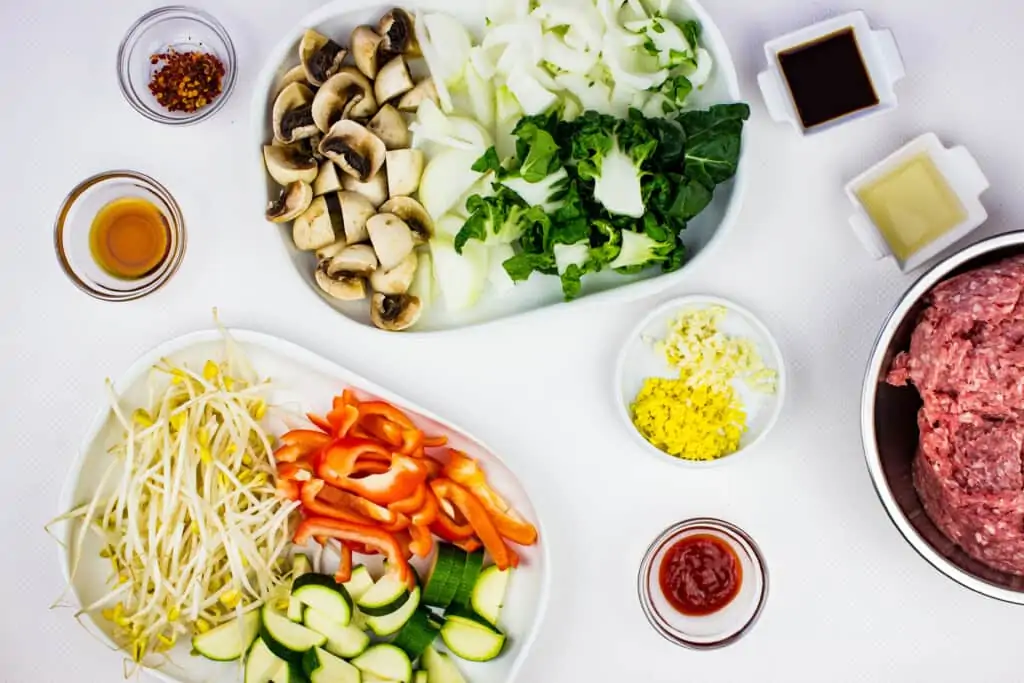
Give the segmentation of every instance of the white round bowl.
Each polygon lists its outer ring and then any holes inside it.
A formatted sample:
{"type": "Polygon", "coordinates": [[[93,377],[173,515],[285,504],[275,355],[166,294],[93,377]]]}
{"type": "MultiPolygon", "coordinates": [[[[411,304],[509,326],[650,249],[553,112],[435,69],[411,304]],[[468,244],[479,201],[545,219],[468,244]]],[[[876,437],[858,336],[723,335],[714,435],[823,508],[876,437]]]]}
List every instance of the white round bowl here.
{"type": "Polygon", "coordinates": [[[747,455],[766,435],[776,423],[785,399],[786,387],[786,374],[781,350],[768,328],[749,310],[733,302],[718,297],[705,295],[689,295],[667,301],[650,312],[630,331],[619,353],[614,372],[614,398],[624,425],[643,449],[658,458],[692,469],[714,467],[747,455]],[[738,383],[737,388],[747,414],[747,430],[741,438],[739,449],[733,453],[714,460],[702,461],[690,460],[670,455],[648,442],[631,421],[630,407],[647,377],[677,378],[678,373],[653,346],[653,341],[664,337],[671,322],[686,308],[703,308],[721,305],[728,311],[720,329],[723,333],[748,339],[753,342],[765,365],[777,373],[777,387],[774,394],[755,393],[738,383]]]}

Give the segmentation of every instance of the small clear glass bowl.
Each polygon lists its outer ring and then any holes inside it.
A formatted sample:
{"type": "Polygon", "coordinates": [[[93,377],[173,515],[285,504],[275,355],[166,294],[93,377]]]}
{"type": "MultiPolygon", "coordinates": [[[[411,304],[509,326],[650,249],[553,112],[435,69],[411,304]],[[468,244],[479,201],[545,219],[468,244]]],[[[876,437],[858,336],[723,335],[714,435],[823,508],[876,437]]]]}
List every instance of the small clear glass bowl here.
{"type": "Polygon", "coordinates": [[[751,537],[735,525],[714,518],[697,518],[680,522],[666,529],[650,546],[642,561],[638,575],[638,593],[642,609],[652,627],[663,637],[674,644],[693,649],[716,649],[732,644],[749,632],[760,616],[768,595],[768,573],[761,551],[751,537]],[[698,534],[715,536],[729,545],[740,560],[742,575],[740,591],[729,604],[719,611],[705,616],[689,616],[676,611],[664,596],[660,584],[660,569],[667,553],[679,540],[698,534]]]}
{"type": "Polygon", "coordinates": [[[183,216],[175,199],[161,184],[149,177],[133,171],[115,170],[95,175],[83,181],[70,192],[61,205],[55,224],[54,238],[57,258],[67,276],[79,289],[96,298],[107,301],[128,301],[140,298],[157,290],[171,278],[182,262],[186,248],[187,238],[183,216]],[[90,234],[93,220],[102,207],[117,199],[136,196],[149,201],[161,211],[169,229],[168,256],[154,271],[142,278],[129,280],[117,278],[104,271],[94,260],[90,243],[90,234]]]}
{"type": "Polygon", "coordinates": [[[150,11],[134,23],[124,37],[118,51],[118,77],[121,90],[128,103],[138,112],[151,120],[168,125],[188,125],[207,119],[220,110],[231,94],[236,81],[236,56],[233,44],[226,30],[214,17],[199,9],[183,6],[169,6],[150,11]],[[152,55],[173,50],[180,52],[200,51],[213,54],[221,61],[225,70],[222,82],[222,91],[212,102],[194,112],[169,111],[159,104],[148,88],[152,76],[162,65],[152,64],[150,59],[152,55]]]}

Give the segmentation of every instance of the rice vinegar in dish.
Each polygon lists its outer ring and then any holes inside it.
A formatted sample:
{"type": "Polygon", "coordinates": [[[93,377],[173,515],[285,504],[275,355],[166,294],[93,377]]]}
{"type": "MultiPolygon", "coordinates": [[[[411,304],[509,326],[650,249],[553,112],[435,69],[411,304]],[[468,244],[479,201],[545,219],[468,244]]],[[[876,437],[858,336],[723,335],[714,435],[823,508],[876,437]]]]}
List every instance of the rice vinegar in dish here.
{"type": "Polygon", "coordinates": [[[170,227],[162,211],[150,201],[141,197],[123,197],[109,202],[98,211],[92,222],[89,241],[93,259],[102,270],[113,277],[124,280],[135,280],[145,277],[159,268],[169,256],[171,239],[170,227]]]}

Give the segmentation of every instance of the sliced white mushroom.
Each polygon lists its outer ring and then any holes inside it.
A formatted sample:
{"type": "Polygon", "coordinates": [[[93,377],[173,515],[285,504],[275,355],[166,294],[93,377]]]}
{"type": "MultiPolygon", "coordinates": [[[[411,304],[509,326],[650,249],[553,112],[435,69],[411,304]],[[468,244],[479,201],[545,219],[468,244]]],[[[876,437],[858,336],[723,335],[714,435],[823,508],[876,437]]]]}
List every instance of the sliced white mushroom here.
{"type": "Polygon", "coordinates": [[[339,72],[327,80],[315,95],[311,111],[314,121],[320,130],[327,133],[334,124],[344,118],[365,119],[374,115],[377,110],[377,105],[373,92],[373,86],[363,74],[353,67],[343,67],[339,72]]]}
{"type": "Polygon", "coordinates": [[[371,319],[376,327],[390,331],[401,331],[409,328],[419,320],[422,308],[420,300],[416,297],[408,294],[389,295],[376,292],[371,299],[371,319]]]}
{"type": "Polygon", "coordinates": [[[291,83],[299,83],[304,85],[308,84],[304,67],[300,64],[286,71],[281,77],[278,83],[278,93],[291,83]]]}
{"type": "Polygon", "coordinates": [[[342,238],[316,250],[315,254],[318,262],[326,259],[330,259],[337,255],[347,247],[346,239],[342,238]]]}
{"type": "Polygon", "coordinates": [[[430,100],[436,104],[440,103],[436,87],[433,78],[428,77],[417,84],[400,98],[397,105],[401,111],[416,112],[423,101],[430,100]]]}
{"type": "Polygon", "coordinates": [[[278,198],[269,202],[265,213],[266,219],[277,224],[295,219],[309,207],[313,199],[313,194],[311,184],[300,181],[296,181],[282,188],[278,198]]]}
{"type": "Polygon", "coordinates": [[[397,266],[408,254],[412,253],[415,246],[411,229],[404,221],[393,214],[385,213],[378,213],[367,221],[366,227],[375,252],[383,269],[389,270],[397,266]]]}
{"type": "Polygon", "coordinates": [[[336,193],[341,206],[345,238],[348,244],[357,244],[368,240],[367,221],[376,214],[376,207],[364,196],[355,192],[343,191],[336,193]]]}
{"type": "Polygon", "coordinates": [[[413,17],[403,9],[395,8],[381,17],[378,23],[377,31],[382,37],[380,49],[384,54],[391,55],[407,54],[412,57],[420,56],[421,52],[415,36],[413,17]]]}
{"type": "Polygon", "coordinates": [[[387,150],[407,148],[411,146],[412,137],[407,123],[400,111],[390,104],[386,104],[381,107],[373,118],[367,123],[367,128],[383,141],[387,150]]]}
{"type": "Polygon", "coordinates": [[[320,86],[339,70],[347,53],[343,47],[328,37],[312,29],[308,29],[304,34],[299,45],[299,58],[306,74],[306,78],[312,85],[320,86]]]}
{"type": "Polygon", "coordinates": [[[359,123],[351,120],[342,120],[334,123],[321,142],[319,149],[328,159],[333,160],[345,173],[365,182],[378,172],[384,164],[386,149],[383,141],[359,123]]]}
{"type": "Polygon", "coordinates": [[[284,88],[275,100],[272,113],[272,124],[275,138],[282,143],[289,143],[318,134],[319,130],[313,120],[311,110],[314,97],[313,92],[305,84],[295,82],[290,84],[284,88]]]}
{"type": "Polygon", "coordinates": [[[341,190],[342,186],[337,167],[334,162],[328,159],[320,163],[317,175],[312,184],[314,195],[318,196],[341,190]]]}
{"type": "Polygon", "coordinates": [[[387,62],[380,70],[374,82],[374,93],[378,103],[383,104],[412,90],[415,86],[404,58],[400,54],[387,62]]]}
{"type": "Polygon", "coordinates": [[[335,242],[343,231],[342,209],[336,193],[331,193],[324,196],[315,197],[310,204],[306,211],[296,218],[293,227],[293,241],[298,249],[308,251],[320,249],[335,242]]]}
{"type": "Polygon", "coordinates": [[[343,272],[352,275],[368,276],[378,270],[378,260],[374,250],[370,245],[362,244],[357,244],[345,248],[331,258],[326,268],[326,272],[333,276],[343,272]]]}
{"type": "Polygon", "coordinates": [[[389,270],[378,268],[370,276],[370,283],[373,290],[383,294],[403,294],[407,292],[412,284],[417,270],[418,258],[416,252],[412,252],[395,267],[389,270]]]}
{"type": "MultiPolygon", "coordinates": [[[[435,233],[434,223],[421,203],[411,197],[399,196],[390,199],[378,208],[381,213],[389,213],[399,217],[408,225],[413,234],[414,241],[417,245],[426,243],[435,233]]],[[[460,220],[459,227],[463,224],[460,220]]]]}
{"type": "Polygon", "coordinates": [[[263,150],[265,164],[269,174],[277,182],[282,185],[286,185],[292,182],[299,181],[310,183],[314,181],[317,175],[318,165],[314,158],[297,146],[264,145],[263,150]]]}
{"type": "Polygon", "coordinates": [[[425,162],[423,150],[417,149],[401,149],[386,152],[385,163],[389,193],[390,197],[411,195],[418,189],[425,162]]]}
{"type": "Polygon", "coordinates": [[[332,276],[328,274],[327,270],[330,260],[322,260],[315,271],[315,280],[320,289],[333,298],[344,301],[354,301],[363,299],[366,295],[365,281],[363,277],[344,273],[338,273],[332,276]]]}
{"type": "Polygon", "coordinates": [[[341,179],[343,189],[349,191],[357,193],[366,198],[372,204],[374,208],[378,207],[388,200],[388,190],[385,170],[382,169],[367,181],[363,182],[347,174],[342,174],[341,179]]]}
{"type": "Polygon", "coordinates": [[[350,41],[350,47],[356,67],[369,79],[375,79],[379,70],[379,47],[383,38],[370,26],[362,25],[353,30],[350,41]]]}

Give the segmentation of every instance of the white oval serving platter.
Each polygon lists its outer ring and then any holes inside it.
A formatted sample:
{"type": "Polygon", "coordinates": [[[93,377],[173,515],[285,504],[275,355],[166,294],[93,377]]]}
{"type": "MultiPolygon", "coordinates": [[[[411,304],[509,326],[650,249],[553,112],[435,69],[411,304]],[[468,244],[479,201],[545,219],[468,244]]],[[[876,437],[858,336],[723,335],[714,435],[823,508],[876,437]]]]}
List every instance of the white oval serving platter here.
{"type": "MultiPolygon", "coordinates": [[[[495,489],[539,529],[540,543],[530,547],[515,546],[522,563],[513,576],[501,616],[501,625],[509,637],[505,652],[495,660],[485,663],[456,662],[471,683],[512,683],[533,642],[547,606],[551,571],[544,531],[536,509],[514,472],[481,441],[449,422],[354,373],[299,346],[273,336],[245,330],[231,330],[230,335],[239,344],[260,377],[272,379],[267,403],[300,413],[310,411],[323,414],[329,410],[331,398],[348,386],[368,398],[376,397],[404,409],[425,432],[449,434],[449,445],[478,459],[495,489]]],[[[114,387],[125,405],[138,405],[145,401],[150,368],[163,357],[200,369],[207,358],[223,359],[225,339],[217,329],[190,333],[161,344],[135,361],[114,387]]],[[[97,414],[67,475],[60,503],[61,513],[91,498],[112,456],[107,451],[120,432],[109,408],[105,405],[97,414]]],[[[72,522],[57,530],[64,544],[59,551],[60,562],[77,606],[94,603],[108,591],[109,563],[99,555],[101,545],[97,536],[88,534],[77,575],[71,578],[68,548],[78,526],[72,522]]],[[[234,683],[242,679],[239,663],[217,663],[190,654],[187,639],[170,652],[167,663],[146,670],[162,681],[178,683],[234,683]]],[[[97,612],[82,615],[81,623],[107,646],[117,650],[108,624],[97,612]]],[[[286,428],[283,421],[272,430],[275,434],[286,428]]],[[[434,647],[444,648],[439,638],[434,647]]]]}

